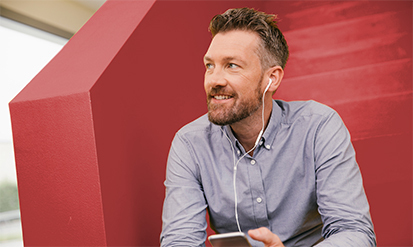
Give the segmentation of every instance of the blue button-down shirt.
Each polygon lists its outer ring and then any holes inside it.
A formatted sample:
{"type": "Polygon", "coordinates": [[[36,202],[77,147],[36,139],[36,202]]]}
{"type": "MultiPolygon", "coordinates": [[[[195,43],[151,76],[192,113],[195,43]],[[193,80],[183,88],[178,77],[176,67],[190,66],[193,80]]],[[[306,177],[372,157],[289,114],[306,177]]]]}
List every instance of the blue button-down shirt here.
{"type": "MultiPolygon", "coordinates": [[[[300,102],[287,102],[275,100],[269,123],[252,157],[248,155],[233,134],[229,126],[218,126],[210,123],[205,115],[185,126],[177,132],[171,147],[168,160],[165,185],[166,193],[163,211],[163,226],[161,237],[161,246],[203,246],[206,239],[206,210],[209,214],[211,227],[218,233],[222,233],[238,231],[235,215],[235,197],[233,181],[234,165],[238,162],[236,175],[237,209],[240,227],[243,232],[264,226],[279,236],[285,246],[311,246],[321,241],[317,246],[375,246],[375,236],[361,177],[348,131],[337,113],[330,108],[314,101],[300,102]]],[[[250,240],[253,246],[264,246],[260,242],[250,240]]]]}

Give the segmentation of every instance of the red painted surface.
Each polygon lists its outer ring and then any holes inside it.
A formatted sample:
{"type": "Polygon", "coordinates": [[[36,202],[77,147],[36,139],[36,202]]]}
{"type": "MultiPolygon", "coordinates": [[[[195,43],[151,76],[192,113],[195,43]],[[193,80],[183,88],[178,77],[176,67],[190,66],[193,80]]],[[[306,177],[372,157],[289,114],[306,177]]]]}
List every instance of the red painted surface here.
{"type": "Polygon", "coordinates": [[[125,1],[109,0],[103,6],[63,49],[10,104],[15,146],[24,240],[26,246],[157,246],[160,233],[166,159],[171,140],[178,128],[206,112],[203,84],[203,69],[202,58],[210,42],[210,36],[207,30],[209,19],[229,8],[249,6],[268,12],[278,13],[281,20],[279,26],[285,34],[291,50],[291,56],[286,68],[286,77],[275,97],[288,100],[314,99],[334,107],[340,114],[351,132],[362,173],[380,246],[412,246],[412,65],[412,2],[376,2],[255,1],[125,1]]]}
{"type": "Polygon", "coordinates": [[[96,154],[92,117],[87,93],[80,93],[65,97],[56,97],[48,99],[40,99],[32,101],[13,101],[10,105],[12,115],[13,127],[21,213],[24,240],[25,246],[90,246],[95,245],[102,246],[106,245],[104,218],[100,193],[99,170],[96,154]]]}
{"type": "MultiPolygon", "coordinates": [[[[127,209],[130,205],[123,205],[124,201],[114,201],[119,207],[107,209],[106,198],[115,195],[138,196],[133,186],[114,191],[103,186],[112,182],[102,179],[101,171],[102,167],[99,146],[96,140],[95,126],[97,121],[107,121],[111,119],[94,120],[90,90],[94,86],[138,25],[152,5],[152,1],[128,1],[126,2],[107,2],[99,11],[69,42],[63,49],[10,104],[14,140],[24,244],[28,246],[119,246],[126,242],[128,246],[138,246],[147,245],[148,241],[156,243],[155,237],[149,238],[136,228],[136,218],[132,218],[127,209]],[[121,219],[118,225],[110,227],[108,219],[113,215],[121,219]],[[117,243],[113,236],[122,237],[122,242],[117,243]]],[[[154,220],[145,227],[155,232],[159,230],[159,223],[154,220]]],[[[114,170],[118,169],[122,160],[121,156],[112,165],[114,170]]],[[[129,161],[127,164],[132,167],[138,165],[129,161]]],[[[128,150],[132,153],[136,151],[131,146],[128,150]]],[[[114,184],[122,181],[116,178],[114,184]]],[[[109,141],[117,145],[116,140],[109,141]]],[[[153,206],[149,204],[146,208],[153,206]]]]}
{"type": "Polygon", "coordinates": [[[350,131],[357,154],[357,159],[363,175],[365,188],[371,207],[371,212],[379,246],[412,246],[412,105],[412,1],[376,1],[372,2],[344,1],[342,2],[296,2],[294,8],[284,15],[285,35],[290,47],[291,57],[286,69],[286,77],[276,97],[288,100],[305,99],[314,99],[331,106],[339,112],[350,131]]]}

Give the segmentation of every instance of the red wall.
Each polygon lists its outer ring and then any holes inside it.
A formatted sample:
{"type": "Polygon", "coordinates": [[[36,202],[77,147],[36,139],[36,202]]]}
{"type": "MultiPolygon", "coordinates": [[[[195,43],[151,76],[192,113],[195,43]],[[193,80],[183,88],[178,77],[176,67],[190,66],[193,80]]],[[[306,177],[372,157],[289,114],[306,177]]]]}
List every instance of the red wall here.
{"type": "MultiPolygon", "coordinates": [[[[304,99],[315,99],[331,106],[339,112],[350,131],[357,154],[357,159],[363,175],[365,188],[371,208],[371,212],[379,246],[412,246],[412,240],[412,85],[412,1],[376,1],[370,2],[344,1],[342,2],[296,2],[283,18],[284,31],[291,51],[290,61],[285,71],[286,75],[279,92],[274,96],[289,100],[304,99]]],[[[277,9],[276,4],[270,3],[266,9],[277,9]]]]}
{"type": "Polygon", "coordinates": [[[10,104],[14,138],[24,240],[26,246],[107,246],[157,246],[160,232],[166,158],[173,135],[181,126],[206,112],[203,84],[203,69],[202,58],[210,42],[210,36],[207,30],[209,19],[229,8],[247,6],[279,14],[281,30],[285,33],[291,52],[284,81],[274,97],[288,100],[314,99],[335,107],[351,131],[363,177],[380,246],[394,246],[411,245],[412,233],[412,146],[411,142],[412,98],[412,2],[336,2],[266,1],[262,2],[230,1],[129,1],[109,0],[103,6],[63,49],[10,104]]]}

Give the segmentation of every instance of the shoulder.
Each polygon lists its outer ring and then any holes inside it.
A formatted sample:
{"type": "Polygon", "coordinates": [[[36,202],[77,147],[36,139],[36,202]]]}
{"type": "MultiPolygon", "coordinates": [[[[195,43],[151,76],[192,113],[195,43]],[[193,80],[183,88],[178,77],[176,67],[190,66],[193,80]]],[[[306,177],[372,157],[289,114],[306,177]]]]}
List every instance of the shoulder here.
{"type": "Polygon", "coordinates": [[[186,139],[199,138],[204,138],[210,136],[212,133],[219,132],[221,127],[211,123],[208,119],[208,118],[207,114],[205,114],[193,121],[187,124],[180,129],[178,130],[176,135],[186,139]]]}
{"type": "Polygon", "coordinates": [[[215,125],[208,120],[208,116],[206,114],[187,124],[177,131],[173,139],[171,147],[171,154],[177,154],[181,159],[185,159],[184,157],[186,154],[186,159],[191,160],[196,156],[197,150],[206,150],[216,146],[210,144],[219,142],[219,139],[222,135],[221,126],[215,125]]]}
{"type": "Polygon", "coordinates": [[[328,106],[313,100],[305,101],[288,101],[290,102],[279,100],[274,101],[279,105],[282,110],[283,117],[284,123],[291,123],[303,118],[315,120],[316,119],[325,119],[337,114],[335,110],[328,106]]]}

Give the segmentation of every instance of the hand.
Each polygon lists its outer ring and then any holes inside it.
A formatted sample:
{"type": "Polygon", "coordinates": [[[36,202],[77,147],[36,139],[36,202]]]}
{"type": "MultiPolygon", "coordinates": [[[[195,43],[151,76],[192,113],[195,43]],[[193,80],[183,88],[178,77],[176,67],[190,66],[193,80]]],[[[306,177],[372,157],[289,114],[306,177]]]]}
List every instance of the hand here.
{"type": "Polygon", "coordinates": [[[261,227],[261,228],[250,230],[248,232],[249,235],[252,239],[263,242],[265,245],[265,247],[284,247],[283,243],[281,241],[277,235],[273,233],[268,229],[264,227],[261,227]]]}

